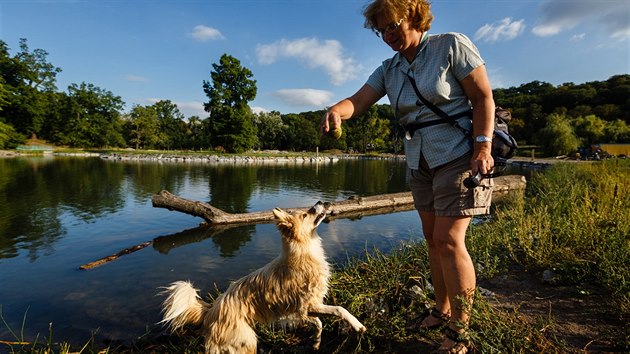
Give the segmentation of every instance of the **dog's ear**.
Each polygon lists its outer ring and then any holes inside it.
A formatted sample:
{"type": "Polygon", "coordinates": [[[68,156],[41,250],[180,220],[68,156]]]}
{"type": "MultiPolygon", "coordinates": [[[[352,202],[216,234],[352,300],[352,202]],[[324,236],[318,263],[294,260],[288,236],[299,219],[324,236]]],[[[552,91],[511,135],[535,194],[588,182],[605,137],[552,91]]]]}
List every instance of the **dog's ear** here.
{"type": "Polygon", "coordinates": [[[277,219],[277,223],[278,227],[283,227],[288,229],[292,228],[293,224],[292,222],[291,215],[279,208],[273,208],[273,213],[276,219],[277,219]]]}
{"type": "Polygon", "coordinates": [[[289,214],[279,208],[274,208],[273,211],[273,213],[276,219],[280,220],[284,220],[289,214]]]}

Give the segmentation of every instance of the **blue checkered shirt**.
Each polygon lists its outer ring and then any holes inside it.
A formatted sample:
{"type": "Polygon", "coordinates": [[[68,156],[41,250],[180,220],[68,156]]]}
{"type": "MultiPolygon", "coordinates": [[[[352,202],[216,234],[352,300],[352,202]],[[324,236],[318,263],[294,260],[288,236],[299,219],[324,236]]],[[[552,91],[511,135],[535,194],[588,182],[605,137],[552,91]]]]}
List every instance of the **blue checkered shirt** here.
{"type": "MultiPolygon", "coordinates": [[[[460,83],[474,69],[484,64],[477,48],[465,35],[457,33],[448,33],[436,35],[429,35],[425,32],[414,61],[410,63],[399,53],[386,60],[370,76],[367,83],[381,95],[387,95],[397,118],[402,125],[414,122],[423,122],[438,119],[436,114],[419,101],[407,77],[408,74],[413,76],[422,95],[450,116],[470,109],[470,103],[460,83]]],[[[410,169],[418,169],[421,153],[431,169],[449,162],[471,151],[471,140],[460,130],[449,124],[438,124],[417,130],[411,140],[404,139],[407,164],[410,169]]],[[[472,131],[472,122],[467,116],[458,120],[459,124],[468,131],[472,131]]]]}

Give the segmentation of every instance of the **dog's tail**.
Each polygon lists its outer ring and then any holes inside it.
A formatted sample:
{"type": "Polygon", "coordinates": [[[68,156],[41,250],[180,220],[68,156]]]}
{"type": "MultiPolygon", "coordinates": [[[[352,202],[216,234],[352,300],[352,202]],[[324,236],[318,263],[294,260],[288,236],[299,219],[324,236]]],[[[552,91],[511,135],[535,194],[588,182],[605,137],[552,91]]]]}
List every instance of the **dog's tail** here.
{"type": "Polygon", "coordinates": [[[204,313],[208,307],[207,303],[203,302],[198,294],[198,290],[193,287],[190,281],[177,281],[164,288],[166,290],[159,294],[168,294],[167,298],[163,303],[163,310],[164,318],[159,323],[167,326],[171,331],[175,331],[188,324],[198,325],[202,323],[204,313]]]}

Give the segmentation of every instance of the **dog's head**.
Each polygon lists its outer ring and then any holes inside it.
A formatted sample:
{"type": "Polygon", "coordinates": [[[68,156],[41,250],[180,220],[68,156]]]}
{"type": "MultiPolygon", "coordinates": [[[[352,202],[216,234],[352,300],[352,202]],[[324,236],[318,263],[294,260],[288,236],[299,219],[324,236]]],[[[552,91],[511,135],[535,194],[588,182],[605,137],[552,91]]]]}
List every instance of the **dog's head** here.
{"type": "Polygon", "coordinates": [[[320,223],[324,220],[328,212],[329,207],[329,203],[323,203],[319,201],[306,212],[300,212],[288,213],[279,208],[275,208],[273,212],[276,219],[276,225],[283,235],[285,237],[299,241],[304,241],[317,236],[316,229],[320,223]]]}

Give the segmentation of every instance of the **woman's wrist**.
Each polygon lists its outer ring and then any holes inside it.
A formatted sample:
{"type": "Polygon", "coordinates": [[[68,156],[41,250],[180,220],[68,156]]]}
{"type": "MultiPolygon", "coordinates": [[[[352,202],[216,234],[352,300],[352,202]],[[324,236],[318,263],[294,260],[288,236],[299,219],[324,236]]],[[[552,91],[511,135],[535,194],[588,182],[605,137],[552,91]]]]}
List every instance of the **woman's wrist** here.
{"type": "Polygon", "coordinates": [[[491,146],[492,148],[491,142],[484,142],[482,143],[475,143],[474,146],[474,151],[475,155],[482,154],[480,153],[485,153],[490,154],[491,152],[491,146]]]}

